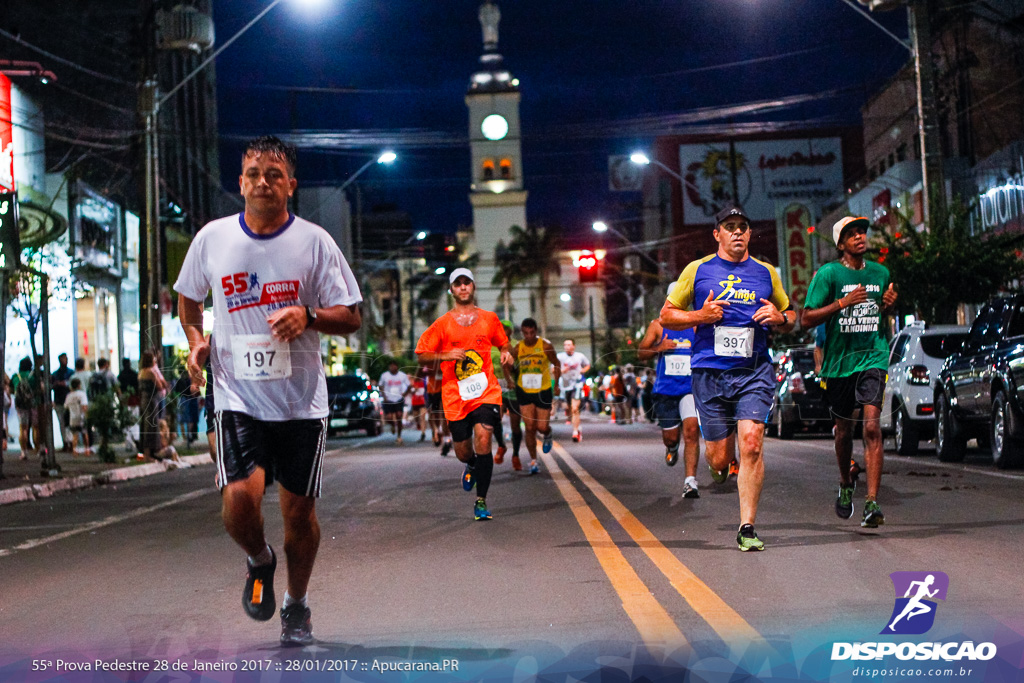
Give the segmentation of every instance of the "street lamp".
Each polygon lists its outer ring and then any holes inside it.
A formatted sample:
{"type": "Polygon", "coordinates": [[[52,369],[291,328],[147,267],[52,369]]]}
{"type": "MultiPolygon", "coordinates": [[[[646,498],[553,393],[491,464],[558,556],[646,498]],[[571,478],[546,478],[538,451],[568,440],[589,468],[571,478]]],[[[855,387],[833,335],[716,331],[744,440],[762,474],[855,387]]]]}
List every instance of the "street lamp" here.
{"type": "Polygon", "coordinates": [[[343,192],[354,180],[375,163],[385,165],[389,165],[396,161],[398,155],[394,152],[389,150],[383,152],[375,158],[372,158],[365,163],[341,185],[340,190],[343,192]]]}
{"type": "MultiPolygon", "coordinates": [[[[176,93],[276,6],[285,0],[273,0],[267,6],[166,93],[161,96],[158,89],[155,58],[148,66],[150,75],[142,85],[139,105],[144,121],[145,173],[145,200],[144,243],[146,251],[145,271],[145,296],[141,302],[141,320],[142,326],[140,344],[142,348],[162,348],[162,323],[159,310],[160,262],[159,199],[160,195],[158,114],[161,107],[176,93]]],[[[213,41],[212,22],[206,35],[193,37],[188,41],[189,47],[199,50],[209,48],[213,41]]],[[[152,1],[155,10],[157,0],[152,1]]],[[[313,0],[302,0],[307,3],[313,0]]]]}

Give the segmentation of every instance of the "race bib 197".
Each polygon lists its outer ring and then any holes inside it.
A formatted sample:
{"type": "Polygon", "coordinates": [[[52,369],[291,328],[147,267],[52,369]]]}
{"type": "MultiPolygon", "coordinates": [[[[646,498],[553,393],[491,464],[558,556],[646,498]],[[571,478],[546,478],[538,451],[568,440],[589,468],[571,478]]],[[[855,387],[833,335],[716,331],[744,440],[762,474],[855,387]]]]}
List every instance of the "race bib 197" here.
{"type": "Polygon", "coordinates": [[[289,378],[291,375],[290,349],[287,343],[275,340],[271,335],[233,335],[231,339],[235,379],[254,381],[289,378]]]}
{"type": "Polygon", "coordinates": [[[522,388],[527,390],[536,391],[542,388],[543,375],[539,373],[525,373],[520,376],[522,388]]]}
{"type": "Polygon", "coordinates": [[[665,355],[665,374],[669,376],[687,376],[691,375],[691,366],[690,368],[691,355],[686,355],[677,354],[675,355],[665,355]]]}
{"type": "Polygon", "coordinates": [[[458,385],[460,396],[464,401],[480,398],[485,392],[488,382],[485,373],[477,373],[458,381],[458,385]]]}
{"type": "Polygon", "coordinates": [[[750,358],[753,354],[753,342],[754,328],[746,327],[734,327],[722,326],[715,328],[714,349],[715,356],[730,357],[743,357],[750,358]]]}

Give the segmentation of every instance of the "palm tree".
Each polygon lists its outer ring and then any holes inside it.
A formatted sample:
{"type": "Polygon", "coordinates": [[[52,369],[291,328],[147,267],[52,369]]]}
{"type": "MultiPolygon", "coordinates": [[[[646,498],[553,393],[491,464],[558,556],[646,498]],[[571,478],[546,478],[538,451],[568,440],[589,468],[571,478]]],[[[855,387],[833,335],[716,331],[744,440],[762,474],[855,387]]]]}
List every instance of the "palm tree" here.
{"type": "Polygon", "coordinates": [[[523,261],[515,254],[511,245],[507,246],[501,239],[496,246],[494,257],[496,271],[491,284],[500,286],[503,305],[504,319],[511,319],[511,291],[514,286],[526,280],[522,265],[523,261]]]}
{"type": "MultiPolygon", "coordinates": [[[[557,229],[540,227],[535,224],[528,224],[525,230],[519,226],[512,226],[510,230],[511,239],[506,251],[510,285],[524,283],[537,276],[538,315],[541,334],[546,336],[547,312],[547,294],[549,289],[551,275],[560,275],[560,266],[558,255],[562,247],[561,235],[557,229]]],[[[498,261],[499,269],[506,267],[506,263],[498,261]]]]}

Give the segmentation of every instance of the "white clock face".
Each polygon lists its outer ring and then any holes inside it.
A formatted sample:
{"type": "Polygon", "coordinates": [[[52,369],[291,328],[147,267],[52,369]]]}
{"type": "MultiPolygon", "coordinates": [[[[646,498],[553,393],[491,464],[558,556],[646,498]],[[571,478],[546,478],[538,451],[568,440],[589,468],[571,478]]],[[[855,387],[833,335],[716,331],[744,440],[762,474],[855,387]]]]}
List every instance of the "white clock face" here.
{"type": "Polygon", "coordinates": [[[503,116],[496,114],[491,114],[484,118],[481,124],[481,132],[488,140],[501,140],[507,135],[509,127],[507,121],[503,116]]]}

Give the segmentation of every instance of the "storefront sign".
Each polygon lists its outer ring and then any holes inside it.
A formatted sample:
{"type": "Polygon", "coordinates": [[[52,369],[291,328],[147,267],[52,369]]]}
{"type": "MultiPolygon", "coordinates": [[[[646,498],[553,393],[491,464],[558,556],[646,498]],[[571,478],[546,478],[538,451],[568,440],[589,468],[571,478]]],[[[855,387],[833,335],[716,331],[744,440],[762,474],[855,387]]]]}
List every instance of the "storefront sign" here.
{"type": "Polygon", "coordinates": [[[797,305],[802,306],[806,296],[813,269],[810,228],[812,224],[812,216],[807,206],[797,203],[779,205],[780,209],[777,218],[777,231],[780,249],[780,262],[783,266],[784,287],[792,302],[797,305]]]}
{"type": "Polygon", "coordinates": [[[12,192],[16,189],[14,182],[14,157],[12,111],[12,88],[10,80],[4,75],[0,73],[0,192],[12,192]]]}
{"type": "Polygon", "coordinates": [[[715,213],[738,200],[753,221],[775,221],[777,204],[799,202],[809,206],[821,205],[843,192],[842,140],[837,137],[788,140],[767,140],[736,142],[731,153],[728,141],[680,146],[680,167],[687,182],[684,194],[684,225],[701,225],[712,223],[715,213]],[[738,198],[733,197],[733,167],[738,198]]]}
{"type": "MultiPolygon", "coordinates": [[[[1018,171],[1015,175],[1011,176],[1002,183],[994,185],[979,195],[979,209],[983,229],[987,231],[992,230],[1000,230],[1024,223],[1024,173],[1018,171]]],[[[1024,158],[1020,158],[1018,168],[1024,168],[1024,158]]]]}
{"type": "Polygon", "coordinates": [[[13,192],[0,192],[0,269],[17,269],[20,261],[20,243],[19,236],[17,195],[13,192]]]}
{"type": "Polygon", "coordinates": [[[75,262],[76,270],[83,267],[87,270],[103,271],[117,278],[122,277],[122,212],[120,206],[97,192],[80,180],[72,186],[73,192],[69,199],[71,207],[71,254],[75,262]]]}

